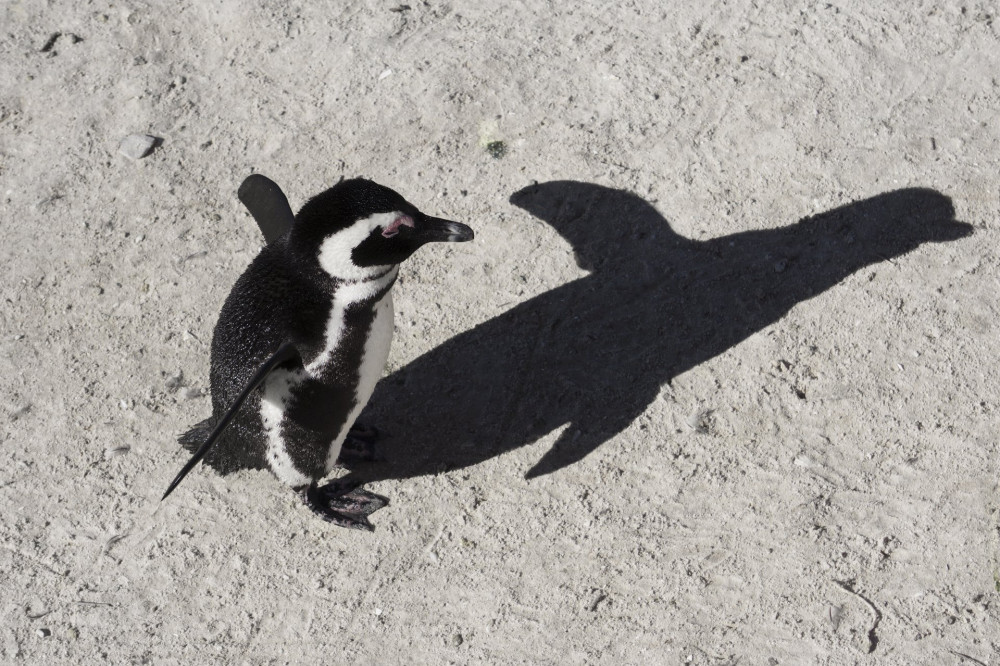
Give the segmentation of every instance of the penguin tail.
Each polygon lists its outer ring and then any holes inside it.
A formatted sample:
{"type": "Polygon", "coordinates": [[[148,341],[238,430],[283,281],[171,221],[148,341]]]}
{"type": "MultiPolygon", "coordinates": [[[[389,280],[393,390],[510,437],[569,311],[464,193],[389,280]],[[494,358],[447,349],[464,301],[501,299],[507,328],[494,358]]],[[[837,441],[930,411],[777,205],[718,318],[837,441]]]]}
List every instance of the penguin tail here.
{"type": "Polygon", "coordinates": [[[198,423],[189,430],[178,437],[178,442],[187,450],[193,453],[197,451],[201,445],[205,442],[213,430],[215,425],[214,421],[211,417],[198,423]]]}

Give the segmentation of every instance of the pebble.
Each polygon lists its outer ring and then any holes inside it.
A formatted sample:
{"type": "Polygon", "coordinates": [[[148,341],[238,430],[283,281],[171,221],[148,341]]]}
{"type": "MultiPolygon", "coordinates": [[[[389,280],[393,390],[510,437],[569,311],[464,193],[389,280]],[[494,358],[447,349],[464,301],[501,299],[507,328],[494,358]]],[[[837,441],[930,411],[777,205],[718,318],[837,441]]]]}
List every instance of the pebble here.
{"type": "Polygon", "coordinates": [[[38,636],[42,638],[48,638],[51,634],[51,630],[47,628],[39,628],[36,632],[38,636]]]}
{"type": "Polygon", "coordinates": [[[31,411],[32,405],[30,404],[25,404],[19,407],[12,411],[9,417],[10,421],[15,421],[26,414],[31,411]]]}
{"type": "Polygon", "coordinates": [[[505,156],[507,152],[507,148],[505,142],[501,140],[497,140],[489,143],[485,146],[487,153],[495,159],[499,160],[505,156]]]}
{"type": "Polygon", "coordinates": [[[187,400],[199,398],[203,396],[204,392],[200,389],[187,387],[181,389],[180,394],[180,398],[187,400]]]}
{"type": "Polygon", "coordinates": [[[158,137],[142,134],[134,134],[126,137],[122,140],[119,146],[119,152],[129,158],[135,160],[141,159],[152,153],[159,141],[158,137]]]}
{"type": "Polygon", "coordinates": [[[183,386],[184,382],[183,373],[179,371],[179,372],[166,378],[165,387],[170,391],[175,391],[183,386]]]}

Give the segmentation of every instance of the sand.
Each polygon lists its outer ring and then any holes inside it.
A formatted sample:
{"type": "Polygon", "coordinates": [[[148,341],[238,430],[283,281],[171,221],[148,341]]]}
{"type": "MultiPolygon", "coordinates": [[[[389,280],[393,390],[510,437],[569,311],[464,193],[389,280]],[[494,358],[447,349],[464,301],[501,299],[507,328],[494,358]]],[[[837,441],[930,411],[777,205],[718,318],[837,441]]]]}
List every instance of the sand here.
{"type": "Polygon", "coordinates": [[[998,492],[1000,27],[995,3],[787,2],[472,3],[468,2],[8,2],[0,5],[0,291],[0,502],[0,662],[15,664],[938,664],[996,664],[1000,650],[1000,496],[998,492]],[[427,213],[466,222],[477,230],[474,243],[426,247],[405,264],[396,290],[396,333],[385,378],[365,416],[384,431],[384,464],[353,471],[392,503],[372,516],[374,533],[343,530],[319,521],[267,472],[220,477],[199,466],[164,504],[158,498],[187,457],[174,437],[209,414],[208,355],[215,318],[230,287],[264,243],[235,190],[254,171],[278,181],[295,207],[343,177],[365,176],[396,189],[427,213]],[[131,134],[156,138],[151,154],[130,159],[118,147],[131,134]]]}

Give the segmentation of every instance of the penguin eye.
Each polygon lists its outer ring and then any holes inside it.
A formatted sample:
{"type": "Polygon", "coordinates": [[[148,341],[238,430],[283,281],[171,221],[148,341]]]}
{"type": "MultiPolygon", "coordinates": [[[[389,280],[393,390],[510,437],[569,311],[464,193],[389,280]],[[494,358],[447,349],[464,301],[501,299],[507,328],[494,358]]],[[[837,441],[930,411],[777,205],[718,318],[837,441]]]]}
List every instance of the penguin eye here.
{"type": "Polygon", "coordinates": [[[382,231],[382,236],[386,238],[390,238],[398,234],[401,226],[407,226],[413,228],[415,225],[413,219],[407,215],[400,215],[382,231]]]}

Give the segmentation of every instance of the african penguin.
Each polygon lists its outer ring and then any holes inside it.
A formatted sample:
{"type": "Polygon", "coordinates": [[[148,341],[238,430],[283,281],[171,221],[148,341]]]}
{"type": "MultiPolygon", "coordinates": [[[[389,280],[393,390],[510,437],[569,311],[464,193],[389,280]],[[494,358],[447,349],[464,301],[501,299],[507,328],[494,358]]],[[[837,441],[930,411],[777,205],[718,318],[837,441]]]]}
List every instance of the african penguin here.
{"type": "Polygon", "coordinates": [[[369,399],[384,368],[393,332],[392,290],[400,264],[424,243],[469,241],[475,236],[470,226],[427,216],[391,189],[364,179],[345,180],[310,200],[295,217],[278,185],[256,173],[243,182],[238,194],[259,225],[268,243],[234,285],[222,308],[212,339],[210,377],[213,414],[180,437],[180,442],[194,454],[165,492],[164,500],[201,458],[222,475],[246,468],[267,469],[300,494],[305,504],[327,521],[346,527],[372,529],[367,516],[388,503],[383,497],[335,481],[318,487],[340,458],[352,455],[370,459],[371,431],[355,427],[355,420],[369,399]]]}

